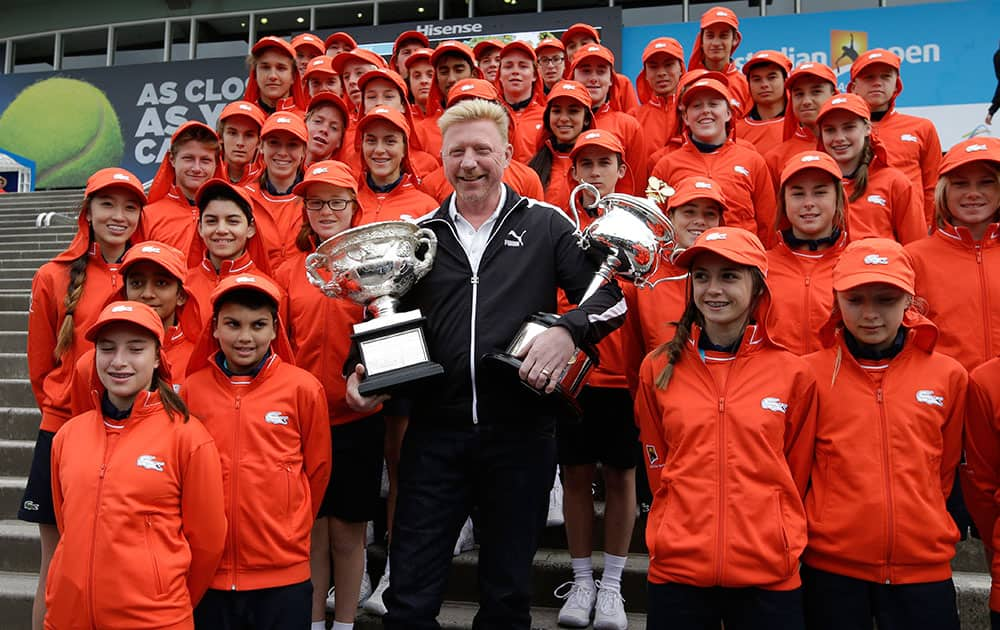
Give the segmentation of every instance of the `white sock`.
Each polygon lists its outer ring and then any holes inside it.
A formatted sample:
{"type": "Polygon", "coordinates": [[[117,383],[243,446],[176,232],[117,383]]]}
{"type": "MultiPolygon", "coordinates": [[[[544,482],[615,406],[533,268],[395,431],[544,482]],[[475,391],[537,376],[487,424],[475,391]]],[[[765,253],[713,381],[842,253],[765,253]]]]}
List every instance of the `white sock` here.
{"type": "Polygon", "coordinates": [[[619,593],[621,589],[621,579],[623,571],[627,561],[627,556],[617,556],[609,554],[605,552],[603,556],[604,558],[604,569],[601,580],[601,587],[612,590],[619,593]]]}
{"type": "Polygon", "coordinates": [[[582,558],[571,558],[571,564],[574,576],[574,582],[582,585],[586,585],[592,588],[594,586],[592,562],[590,556],[582,558]]]}
{"type": "Polygon", "coordinates": [[[311,623],[310,630],[326,630],[326,624],[325,620],[321,621],[314,621],[311,623]]]}
{"type": "Polygon", "coordinates": [[[353,630],[354,626],[354,623],[350,623],[340,622],[334,621],[333,625],[331,630],[353,630]]]}
{"type": "Polygon", "coordinates": [[[386,576],[390,575],[390,565],[388,553],[387,555],[385,564],[384,575],[387,575],[386,576]]]}

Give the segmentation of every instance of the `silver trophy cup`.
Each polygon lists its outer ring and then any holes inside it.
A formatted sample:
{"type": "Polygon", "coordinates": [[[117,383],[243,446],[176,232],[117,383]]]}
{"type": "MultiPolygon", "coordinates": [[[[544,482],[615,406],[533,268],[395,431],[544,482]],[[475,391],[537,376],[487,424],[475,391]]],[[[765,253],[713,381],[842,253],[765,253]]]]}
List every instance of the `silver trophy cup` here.
{"type": "Polygon", "coordinates": [[[400,385],[443,373],[443,367],[430,360],[422,327],[424,319],[419,309],[397,313],[400,298],[431,270],[437,247],[437,237],[432,231],[404,221],[388,221],[373,223],[344,231],[324,241],[304,262],[309,282],[330,298],[346,298],[366,308],[373,318],[365,322],[354,325],[352,338],[358,345],[367,375],[359,386],[359,392],[366,396],[389,391],[400,385]]]}
{"type": "MultiPolygon", "coordinates": [[[[649,286],[648,279],[656,273],[660,259],[672,246],[674,239],[674,226],[651,200],[614,192],[602,198],[597,188],[590,184],[582,183],[572,190],[570,204],[576,227],[578,242],[582,249],[595,251],[602,256],[602,264],[579,302],[584,302],[613,277],[627,280],[639,286],[649,286]],[[582,193],[589,195],[595,201],[583,207],[596,217],[589,225],[581,229],[580,210],[576,202],[582,193]]],[[[558,382],[555,391],[571,410],[579,414],[581,410],[575,399],[586,382],[590,372],[599,359],[596,348],[579,348],[561,372],[550,377],[558,382]]],[[[504,353],[491,353],[484,358],[518,370],[527,352],[530,341],[557,321],[558,316],[550,313],[536,313],[528,317],[504,353]]]]}

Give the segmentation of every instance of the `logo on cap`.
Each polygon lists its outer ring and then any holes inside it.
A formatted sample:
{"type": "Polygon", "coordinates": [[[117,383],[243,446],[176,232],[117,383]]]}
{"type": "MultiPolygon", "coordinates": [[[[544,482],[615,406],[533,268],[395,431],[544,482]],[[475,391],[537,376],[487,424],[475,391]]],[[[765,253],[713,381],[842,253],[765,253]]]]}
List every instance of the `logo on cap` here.
{"type": "Polygon", "coordinates": [[[658,48],[657,49],[666,47],[666,44],[662,42],[661,42],[654,44],[654,48],[658,48]]]}
{"type": "Polygon", "coordinates": [[[312,175],[318,175],[329,172],[329,169],[326,167],[317,167],[312,170],[312,175]]]}
{"type": "Polygon", "coordinates": [[[864,264],[869,265],[888,265],[889,261],[888,257],[877,255],[879,254],[870,254],[865,256],[863,260],[864,264]]]}
{"type": "Polygon", "coordinates": [[[475,86],[471,84],[466,84],[461,87],[460,90],[464,92],[469,90],[474,89],[475,86]]]}
{"type": "Polygon", "coordinates": [[[585,140],[600,138],[601,134],[597,132],[592,132],[587,134],[584,138],[585,140]]]}
{"type": "Polygon", "coordinates": [[[124,174],[120,173],[114,173],[112,177],[112,179],[120,181],[131,181],[131,178],[124,174]]]}
{"type": "Polygon", "coordinates": [[[974,144],[966,147],[965,150],[968,153],[988,150],[987,145],[981,144],[974,144]]]}
{"type": "Polygon", "coordinates": [[[321,65],[324,63],[325,59],[321,57],[316,59],[311,62],[311,65],[321,65]]]}
{"type": "Polygon", "coordinates": [[[235,282],[239,284],[248,283],[255,283],[256,279],[251,276],[240,276],[235,279],[235,282]]]}
{"type": "Polygon", "coordinates": [[[252,106],[251,106],[247,104],[240,104],[239,106],[238,104],[238,109],[245,111],[252,111],[252,106]]]}
{"type": "Polygon", "coordinates": [[[277,123],[284,124],[290,124],[292,121],[292,119],[287,117],[279,117],[275,119],[277,123]]]}
{"type": "Polygon", "coordinates": [[[568,84],[563,84],[561,85],[561,89],[566,90],[575,90],[576,86],[572,84],[566,83],[568,84]]]}
{"type": "Polygon", "coordinates": [[[389,113],[389,112],[388,108],[380,107],[373,110],[373,113],[381,114],[385,114],[389,113]]]}
{"type": "Polygon", "coordinates": [[[802,157],[800,161],[803,163],[819,161],[821,159],[819,156],[811,155],[807,155],[802,157]]]}
{"type": "Polygon", "coordinates": [[[763,52],[762,53],[758,53],[756,56],[756,58],[769,58],[769,53],[763,52]]]}
{"type": "Polygon", "coordinates": [[[153,246],[143,246],[140,251],[143,253],[161,253],[161,252],[160,248],[153,246]]]}
{"type": "Polygon", "coordinates": [[[804,64],[799,65],[798,70],[806,70],[814,68],[816,66],[812,63],[804,63],[804,64]]]}
{"type": "Polygon", "coordinates": [[[725,240],[728,238],[728,234],[724,232],[713,232],[706,235],[705,240],[708,241],[714,241],[725,240]]]}
{"type": "Polygon", "coordinates": [[[869,56],[870,59],[880,58],[883,56],[882,53],[876,53],[871,53],[869,56]]]}
{"type": "Polygon", "coordinates": [[[841,98],[836,98],[831,101],[832,106],[833,105],[837,105],[842,104],[847,102],[847,98],[839,97],[841,98]]]}
{"type": "Polygon", "coordinates": [[[126,305],[120,305],[112,307],[111,312],[114,313],[129,312],[133,312],[133,307],[126,305]]]}
{"type": "Polygon", "coordinates": [[[694,183],[694,187],[697,189],[707,189],[711,191],[712,187],[711,183],[707,182],[698,181],[694,183]]]}
{"type": "Polygon", "coordinates": [[[696,86],[703,86],[708,85],[708,81],[704,79],[698,81],[693,85],[696,86]]]}
{"type": "Polygon", "coordinates": [[[723,11],[717,11],[715,15],[718,17],[728,17],[729,14],[727,12],[723,11]]]}
{"type": "Polygon", "coordinates": [[[885,207],[887,206],[887,200],[883,197],[879,195],[871,195],[867,197],[867,202],[875,204],[885,207]]]}

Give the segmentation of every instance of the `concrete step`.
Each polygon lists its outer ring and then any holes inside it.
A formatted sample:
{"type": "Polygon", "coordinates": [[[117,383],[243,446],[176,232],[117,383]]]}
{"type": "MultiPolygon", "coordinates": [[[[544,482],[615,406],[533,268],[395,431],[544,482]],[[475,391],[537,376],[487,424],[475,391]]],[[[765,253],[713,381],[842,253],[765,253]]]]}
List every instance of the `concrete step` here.
{"type": "Polygon", "coordinates": [[[28,372],[27,357],[25,353],[0,353],[0,378],[29,378],[28,372]]]}
{"type": "Polygon", "coordinates": [[[2,625],[5,630],[31,630],[31,618],[32,604],[36,589],[38,579],[36,574],[0,572],[0,617],[3,621],[2,625]]]}
{"type": "Polygon", "coordinates": [[[34,447],[34,440],[0,440],[0,476],[28,477],[30,470],[34,447]]]}
{"type": "Polygon", "coordinates": [[[26,353],[27,349],[27,330],[0,330],[0,352],[26,353]]]}
{"type": "Polygon", "coordinates": [[[18,311],[0,311],[0,330],[4,330],[27,329],[28,315],[27,311],[18,311]]]}
{"type": "Polygon", "coordinates": [[[51,257],[21,257],[17,258],[0,258],[0,269],[23,267],[29,267],[36,270],[51,259],[51,257]]]}
{"type": "Polygon", "coordinates": [[[38,432],[41,420],[41,413],[34,404],[28,407],[14,407],[8,406],[0,407],[0,439],[17,440],[29,440],[33,442],[37,439],[38,432]]]}
{"type": "Polygon", "coordinates": [[[0,247],[0,267],[5,266],[21,266],[21,263],[11,264],[23,259],[35,261],[40,260],[39,267],[53,258],[65,249],[65,245],[52,243],[46,248],[19,249],[13,244],[8,244],[4,247],[0,247]]]}
{"type": "Polygon", "coordinates": [[[9,277],[4,274],[0,275],[0,290],[6,290],[10,291],[19,290],[25,291],[30,293],[32,283],[30,278],[34,275],[32,272],[31,276],[26,277],[9,277]]]}
{"type": "Polygon", "coordinates": [[[22,501],[23,495],[27,482],[27,477],[0,477],[0,519],[16,519],[18,510],[22,501]]]}
{"type": "Polygon", "coordinates": [[[988,574],[990,570],[989,562],[987,560],[985,551],[981,540],[970,536],[965,540],[959,542],[956,546],[956,554],[951,563],[952,568],[954,572],[977,573],[988,574]]]}
{"type": "MultiPolygon", "coordinates": [[[[441,628],[449,630],[464,630],[472,628],[475,615],[478,610],[478,605],[473,603],[454,601],[445,601],[437,618],[441,628]]],[[[531,608],[531,628],[541,630],[553,630],[557,629],[558,608],[535,607],[531,608]]],[[[356,630],[374,630],[383,628],[381,619],[367,613],[358,615],[354,626],[356,630]]],[[[645,614],[628,614],[629,630],[645,630],[646,626],[645,614]]],[[[628,601],[625,608],[628,610],[628,601]]]]}
{"type": "Polygon", "coordinates": [[[38,267],[20,266],[16,267],[12,266],[4,268],[1,278],[7,280],[16,280],[26,285],[30,290],[31,280],[37,271],[38,267]]]}
{"type": "Polygon", "coordinates": [[[4,548],[4,553],[0,555],[0,572],[15,572],[29,574],[38,572],[40,564],[40,543],[38,526],[33,523],[29,523],[13,519],[0,520],[0,544],[4,548]]]}
{"type": "MultiPolygon", "coordinates": [[[[77,232],[77,225],[75,222],[71,223],[53,223],[47,226],[37,226],[33,223],[29,225],[15,225],[3,224],[3,234],[12,235],[21,235],[27,238],[38,236],[58,235],[61,237],[66,237],[71,238],[77,232]]],[[[23,221],[23,219],[18,219],[18,221],[23,221]]]]}
{"type": "Polygon", "coordinates": [[[9,405],[14,405],[24,407],[28,407],[35,403],[29,379],[0,378],[0,400],[9,405]]]}
{"type": "Polygon", "coordinates": [[[30,301],[30,292],[26,293],[14,293],[0,294],[0,310],[7,311],[19,311],[27,313],[30,301]]]}
{"type": "Polygon", "coordinates": [[[58,231],[52,228],[43,230],[37,230],[32,234],[28,235],[22,234],[9,234],[5,232],[0,232],[0,244],[21,244],[27,246],[35,245],[35,250],[42,246],[50,247],[55,243],[68,243],[76,232],[68,233],[65,231],[58,231]],[[47,237],[52,234],[51,238],[47,237]]]}

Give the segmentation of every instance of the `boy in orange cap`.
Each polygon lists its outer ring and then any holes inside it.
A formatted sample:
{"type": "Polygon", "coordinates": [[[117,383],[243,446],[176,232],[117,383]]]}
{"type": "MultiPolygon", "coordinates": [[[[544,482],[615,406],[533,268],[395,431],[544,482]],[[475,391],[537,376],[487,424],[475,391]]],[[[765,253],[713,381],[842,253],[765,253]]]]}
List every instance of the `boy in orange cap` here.
{"type": "Polygon", "coordinates": [[[659,160],[652,170],[652,177],[672,185],[685,177],[710,175],[726,191],[727,209],[726,224],[730,227],[741,227],[757,234],[764,244],[774,243],[774,191],[765,162],[757,151],[734,141],[731,133],[734,122],[729,90],[716,79],[704,78],[693,82],[680,96],[680,114],[685,127],[683,145],[659,160]]]}
{"type": "Polygon", "coordinates": [[[316,58],[309,62],[303,76],[303,80],[309,97],[315,97],[319,92],[329,91],[343,98],[343,85],[338,74],[333,69],[332,58],[324,56],[316,58]]]}
{"type": "Polygon", "coordinates": [[[223,172],[219,139],[215,131],[203,123],[195,121],[188,121],[179,127],[172,136],[168,156],[161,164],[149,189],[149,202],[145,209],[143,230],[146,238],[167,243],[186,252],[194,235],[194,226],[197,221],[197,210],[194,204],[194,198],[197,191],[205,182],[223,172]]]}
{"type": "Polygon", "coordinates": [[[879,627],[960,629],[951,564],[960,533],[945,506],[962,452],[962,426],[966,408],[968,373],[953,359],[935,351],[936,327],[914,307],[914,271],[910,257],[899,243],[888,239],[871,238],[849,243],[833,269],[834,309],[822,332],[824,349],[804,357],[816,377],[819,400],[810,488],[805,503],[810,535],[801,568],[807,624],[812,629],[829,630],[870,626],[874,618],[879,627]]]}
{"type": "Polygon", "coordinates": [[[483,74],[484,78],[488,81],[492,83],[496,81],[500,66],[500,56],[501,50],[504,46],[504,43],[496,39],[486,39],[477,43],[473,50],[477,66],[483,74]]]}
{"type": "Polygon", "coordinates": [[[98,627],[193,628],[192,611],[207,589],[223,552],[227,528],[219,453],[204,426],[188,410],[171,386],[171,367],[163,350],[165,335],[159,314],[139,302],[119,301],[108,305],[84,335],[97,346],[91,370],[96,408],[74,418],[55,437],[52,453],[52,484],[56,519],[62,534],[48,578],[46,628],[98,627]]]}
{"type": "Polygon", "coordinates": [[[458,81],[468,78],[483,78],[483,74],[476,65],[473,50],[459,41],[449,40],[438,44],[429,59],[434,73],[434,80],[430,88],[424,113],[418,124],[421,128],[417,134],[425,142],[425,146],[436,155],[440,153],[442,138],[437,122],[445,108],[449,91],[458,81]]]}
{"type": "MultiPolygon", "coordinates": [[[[564,47],[566,58],[566,78],[573,78],[571,64],[576,54],[580,49],[590,45],[601,45],[599,31],[591,25],[578,23],[569,27],[561,36],[561,42],[564,47]]],[[[627,112],[631,111],[639,106],[634,86],[628,76],[615,72],[612,67],[612,77],[614,88],[609,102],[612,109],[622,112],[627,112]]]]}
{"type": "Polygon", "coordinates": [[[728,80],[728,86],[733,97],[739,104],[736,109],[738,117],[748,110],[752,101],[749,86],[745,77],[732,61],[733,54],[741,42],[742,37],[739,28],[739,19],[733,11],[727,7],[717,6],[709,9],[702,14],[700,21],[700,30],[693,46],[688,65],[689,70],[703,68],[725,74],[728,80]]]}
{"type": "Polygon", "coordinates": [[[564,78],[566,67],[566,58],[565,47],[559,39],[547,38],[540,41],[534,49],[538,60],[538,69],[544,85],[546,94],[550,91],[555,83],[564,78]]]}
{"type": "Polygon", "coordinates": [[[644,132],[647,146],[651,151],[665,146],[668,140],[673,136],[676,125],[676,97],[679,79],[685,71],[682,48],[679,42],[673,38],[663,37],[649,41],[643,53],[643,68],[636,80],[637,91],[642,105],[628,112],[638,120],[644,132]]]}
{"type": "Polygon", "coordinates": [[[306,124],[298,115],[291,113],[272,114],[265,122],[261,136],[261,154],[264,168],[258,182],[247,187],[251,192],[254,202],[254,215],[257,221],[258,237],[262,238],[267,247],[268,259],[281,260],[285,251],[290,247],[298,231],[301,218],[301,202],[292,192],[292,188],[301,178],[309,139],[306,124]]]}
{"type": "Polygon", "coordinates": [[[348,125],[350,118],[350,109],[342,98],[331,92],[320,92],[311,99],[305,119],[308,135],[306,166],[318,161],[333,159],[345,159],[343,153],[351,153],[344,150],[344,142],[348,132],[348,125]]]}
{"type": "Polygon", "coordinates": [[[278,37],[266,36],[257,41],[251,50],[250,74],[245,92],[242,99],[258,105],[267,115],[279,111],[304,111],[306,104],[306,96],[296,58],[296,50],[286,41],[278,37]]]}
{"type": "Polygon", "coordinates": [[[291,45],[295,52],[296,65],[300,76],[303,76],[311,60],[321,56],[325,56],[325,43],[312,33],[302,33],[292,38],[291,45]]]}
{"type": "Polygon", "coordinates": [[[782,53],[772,50],[756,52],[742,67],[742,72],[747,77],[753,104],[752,108],[736,122],[736,136],[753,142],[762,156],[782,142],[784,117],[788,104],[785,86],[785,82],[792,69],[792,62],[782,53]]]}
{"type": "Polygon", "coordinates": [[[595,127],[608,130],[620,138],[626,149],[625,159],[635,184],[635,194],[639,195],[643,194],[648,170],[646,144],[642,128],[635,118],[611,106],[612,95],[616,87],[614,80],[614,56],[611,51],[601,45],[588,45],[576,52],[572,59],[570,70],[573,80],[580,82],[586,87],[591,96],[595,127]]]}
{"type": "MultiPolygon", "coordinates": [[[[408,144],[409,161],[412,165],[411,173],[417,178],[437,168],[440,163],[440,154],[436,156],[425,151],[421,136],[412,132],[415,126],[408,94],[406,80],[392,70],[376,69],[364,74],[358,82],[362,92],[362,112],[366,115],[378,106],[387,106],[401,113],[406,121],[409,135],[408,144]]],[[[360,164],[361,160],[356,159],[348,162],[353,167],[360,164]]],[[[358,138],[354,140],[357,147],[358,138]]]]}
{"type": "Polygon", "coordinates": [[[387,65],[381,56],[367,49],[358,48],[341,53],[334,58],[332,66],[334,71],[341,77],[345,97],[353,109],[352,121],[363,115],[361,108],[361,93],[358,83],[359,79],[369,71],[381,68],[388,69],[387,65]]]}
{"type": "Polygon", "coordinates": [[[933,123],[927,119],[898,112],[895,108],[895,102],[903,88],[900,73],[901,60],[893,53],[884,49],[872,49],[862,54],[852,64],[848,91],[860,95],[868,104],[872,113],[872,123],[881,142],[885,146],[889,165],[899,169],[922,191],[923,206],[926,223],[933,224],[934,214],[934,190],[942,154],[940,141],[933,123]]]}
{"type": "Polygon", "coordinates": [[[544,85],[536,67],[537,59],[533,48],[526,42],[518,40],[509,43],[501,49],[499,72],[495,83],[514,117],[516,127],[519,134],[525,134],[524,142],[528,145],[533,144],[541,124],[545,106],[545,96],[544,85]]]}
{"type": "Polygon", "coordinates": [[[248,101],[235,101],[224,108],[218,120],[217,129],[222,151],[222,160],[225,167],[225,175],[231,182],[243,185],[249,183],[260,174],[259,157],[260,133],[266,117],[261,109],[248,101]]]}
{"type": "Polygon", "coordinates": [[[392,53],[389,60],[389,67],[405,79],[408,75],[408,71],[406,65],[406,61],[410,55],[418,49],[430,47],[430,43],[427,37],[423,33],[413,30],[402,32],[395,40],[392,53]]]}
{"type": "Polygon", "coordinates": [[[334,59],[338,54],[356,49],[358,47],[356,41],[349,34],[342,32],[336,32],[327,37],[325,41],[326,51],[326,55],[334,59]]]}
{"type": "Polygon", "coordinates": [[[195,610],[195,626],[204,628],[253,627],[262,629],[307,628],[311,624],[310,534],[329,480],[331,463],[329,418],[322,384],[310,373],[294,366],[291,348],[278,312],[282,291],[263,275],[239,274],[225,278],[211,294],[212,320],[202,335],[189,363],[187,384],[181,392],[192,413],[201,418],[220,451],[223,473],[226,514],[229,525],[225,551],[206,594],[195,610]]]}

